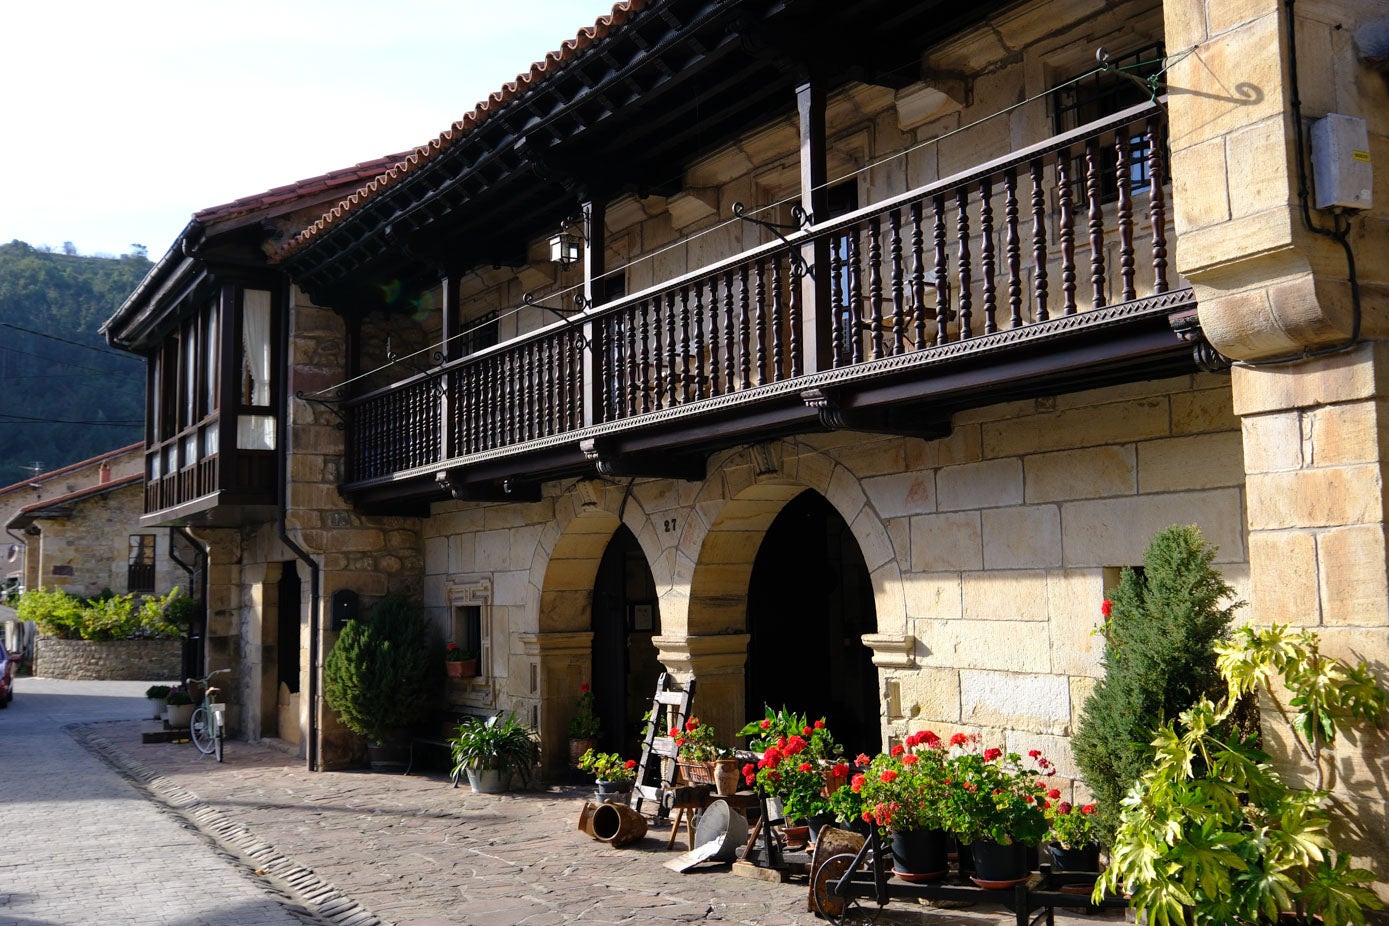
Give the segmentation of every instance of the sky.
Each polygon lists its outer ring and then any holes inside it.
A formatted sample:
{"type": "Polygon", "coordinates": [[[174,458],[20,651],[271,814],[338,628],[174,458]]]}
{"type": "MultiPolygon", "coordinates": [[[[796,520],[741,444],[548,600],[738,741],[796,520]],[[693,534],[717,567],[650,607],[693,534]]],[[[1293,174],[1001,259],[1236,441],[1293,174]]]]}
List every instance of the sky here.
{"type": "Polygon", "coordinates": [[[612,9],[613,0],[282,0],[142,0],[126,4],[100,0],[7,3],[0,7],[0,85],[9,88],[0,98],[0,238],[60,250],[68,241],[82,254],[121,255],[142,244],[154,260],[166,252],[195,211],[427,143],[497,89],[612,9]]]}

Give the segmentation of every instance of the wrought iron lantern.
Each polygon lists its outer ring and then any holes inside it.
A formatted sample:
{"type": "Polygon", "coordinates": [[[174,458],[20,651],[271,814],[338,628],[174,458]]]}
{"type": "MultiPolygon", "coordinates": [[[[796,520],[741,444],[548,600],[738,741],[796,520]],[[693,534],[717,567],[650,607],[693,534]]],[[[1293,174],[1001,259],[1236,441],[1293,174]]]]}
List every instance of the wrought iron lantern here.
{"type": "Polygon", "coordinates": [[[571,232],[566,225],[556,234],[549,239],[550,261],[566,268],[580,260],[581,237],[571,232]]]}

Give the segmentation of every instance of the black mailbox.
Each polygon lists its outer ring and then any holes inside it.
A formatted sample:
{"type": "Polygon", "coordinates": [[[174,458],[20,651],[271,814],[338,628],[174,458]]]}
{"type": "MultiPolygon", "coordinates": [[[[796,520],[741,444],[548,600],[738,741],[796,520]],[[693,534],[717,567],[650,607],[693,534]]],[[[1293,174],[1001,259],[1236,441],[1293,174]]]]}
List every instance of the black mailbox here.
{"type": "Polygon", "coordinates": [[[334,630],[339,631],[343,629],[348,621],[356,619],[359,615],[359,595],[351,589],[339,589],[333,593],[331,600],[332,620],[332,626],[334,630]]]}

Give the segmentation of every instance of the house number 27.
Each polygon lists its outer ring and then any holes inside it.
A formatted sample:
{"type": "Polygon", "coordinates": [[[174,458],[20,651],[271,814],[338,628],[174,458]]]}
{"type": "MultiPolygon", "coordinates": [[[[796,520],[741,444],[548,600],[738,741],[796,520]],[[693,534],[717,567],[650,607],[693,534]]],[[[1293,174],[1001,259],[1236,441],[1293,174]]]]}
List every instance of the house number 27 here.
{"type": "Polygon", "coordinates": [[[664,532],[668,533],[676,531],[677,519],[667,519],[663,521],[664,532]]]}

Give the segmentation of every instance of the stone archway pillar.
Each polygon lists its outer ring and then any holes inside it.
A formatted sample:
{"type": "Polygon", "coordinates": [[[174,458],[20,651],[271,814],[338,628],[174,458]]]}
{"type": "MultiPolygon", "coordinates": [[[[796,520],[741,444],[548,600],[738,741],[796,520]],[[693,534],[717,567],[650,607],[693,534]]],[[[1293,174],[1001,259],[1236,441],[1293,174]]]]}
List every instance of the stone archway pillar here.
{"type": "Polygon", "coordinates": [[[591,682],[592,631],[519,634],[519,641],[524,663],[518,667],[513,660],[509,693],[517,718],[536,727],[540,735],[542,751],[541,764],[546,771],[560,771],[566,767],[568,759],[568,726],[583,684],[591,682]]]}
{"type": "Polygon", "coordinates": [[[673,637],[665,636],[654,638],[659,660],[683,687],[693,678],[698,682],[691,712],[713,726],[721,742],[733,746],[736,732],[743,727],[748,718],[744,717],[745,681],[744,673],[750,636],[747,632],[673,637]]]}

